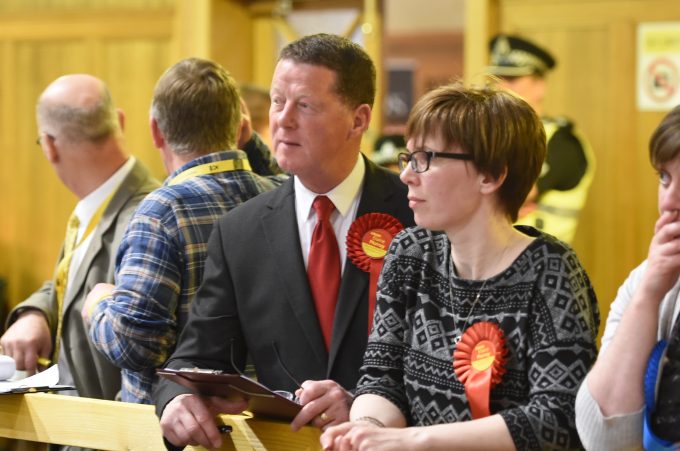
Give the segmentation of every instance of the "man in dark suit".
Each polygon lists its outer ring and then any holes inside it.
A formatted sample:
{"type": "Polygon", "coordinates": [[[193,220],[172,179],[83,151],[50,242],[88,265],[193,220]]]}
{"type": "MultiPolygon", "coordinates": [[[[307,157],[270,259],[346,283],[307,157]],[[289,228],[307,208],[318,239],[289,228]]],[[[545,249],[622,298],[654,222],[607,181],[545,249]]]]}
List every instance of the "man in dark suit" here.
{"type": "MultiPolygon", "coordinates": [[[[356,44],[337,36],[323,34],[304,37],[283,48],[271,84],[270,126],[275,156],[280,167],[295,176],[281,187],[243,204],[218,221],[208,244],[208,256],[202,286],[193,302],[189,321],[168,364],[168,368],[199,367],[233,372],[244,367],[247,352],[252,357],[259,381],[273,389],[297,391],[303,408],[292,423],[294,431],[308,423],[321,427],[345,422],[366,344],[369,319],[369,275],[356,267],[346,255],[345,240],[352,222],[365,213],[376,212],[392,215],[405,226],[413,225],[413,216],[407,204],[406,189],[395,174],[376,166],[360,154],[360,143],[370,121],[375,92],[375,69],[368,55],[356,44]],[[308,277],[317,218],[314,205],[319,196],[329,198],[334,209],[330,219],[339,248],[342,273],[330,328],[323,308],[317,308],[308,277]],[[305,380],[300,388],[295,380],[305,380]]],[[[153,394],[166,441],[178,446],[197,443],[207,447],[219,447],[222,442],[213,418],[216,413],[238,413],[246,407],[245,401],[198,397],[174,383],[162,380],[153,394]]]]}
{"type": "Polygon", "coordinates": [[[44,283],[42,287],[9,313],[7,331],[0,339],[2,351],[16,359],[17,369],[33,373],[50,359],[59,364],[60,382],[76,386],[79,396],[113,400],[121,388],[121,372],[90,344],[80,313],[87,294],[98,281],[113,281],[116,251],[130,218],[141,200],[160,185],[141,163],[125,151],[123,135],[124,115],[114,105],[107,87],[101,80],[87,74],[73,74],[60,77],[48,86],[40,97],[37,107],[39,142],[46,157],[63,183],[79,200],[71,217],[78,219],[76,243],[71,253],[64,245],[55,272],[55,278],[44,283]],[[60,276],[65,284],[59,289],[60,276]]]}

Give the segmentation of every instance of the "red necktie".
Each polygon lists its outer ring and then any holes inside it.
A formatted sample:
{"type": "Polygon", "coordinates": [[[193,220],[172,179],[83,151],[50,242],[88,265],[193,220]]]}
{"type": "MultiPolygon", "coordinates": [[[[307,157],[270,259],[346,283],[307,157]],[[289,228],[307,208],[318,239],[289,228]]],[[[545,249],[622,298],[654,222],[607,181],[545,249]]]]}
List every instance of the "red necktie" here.
{"type": "Polygon", "coordinates": [[[325,196],[317,196],[313,203],[313,207],[316,212],[318,221],[312,235],[307,272],[311,290],[327,350],[330,348],[333,326],[333,322],[341,276],[339,250],[337,240],[330,219],[331,214],[335,208],[332,202],[325,196]]]}

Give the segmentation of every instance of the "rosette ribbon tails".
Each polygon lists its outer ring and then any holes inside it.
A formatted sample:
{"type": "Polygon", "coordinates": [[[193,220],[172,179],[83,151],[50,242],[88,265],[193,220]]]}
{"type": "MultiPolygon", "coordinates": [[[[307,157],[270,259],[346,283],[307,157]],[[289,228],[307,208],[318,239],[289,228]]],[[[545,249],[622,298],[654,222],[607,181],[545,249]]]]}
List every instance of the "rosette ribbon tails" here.
{"type": "Polygon", "coordinates": [[[347,255],[356,267],[369,273],[368,325],[368,333],[370,334],[375,309],[377,290],[377,285],[384,259],[392,240],[404,227],[397,219],[390,215],[382,213],[368,213],[357,218],[351,225],[346,239],[347,255]]]}
{"type": "Polygon", "coordinates": [[[464,386],[466,395],[471,409],[472,419],[479,419],[490,415],[490,393],[492,388],[501,382],[503,374],[507,371],[504,367],[507,351],[503,333],[499,326],[495,323],[485,321],[477,323],[466,329],[453,354],[453,367],[456,375],[464,386]]]}
{"type": "Polygon", "coordinates": [[[650,451],[668,451],[680,449],[672,442],[660,437],[653,431],[652,424],[652,417],[656,410],[658,392],[658,388],[663,369],[663,365],[667,359],[666,354],[668,347],[668,341],[662,340],[655,345],[649,358],[645,374],[644,385],[644,394],[645,402],[643,428],[643,445],[645,450],[650,451]]]}

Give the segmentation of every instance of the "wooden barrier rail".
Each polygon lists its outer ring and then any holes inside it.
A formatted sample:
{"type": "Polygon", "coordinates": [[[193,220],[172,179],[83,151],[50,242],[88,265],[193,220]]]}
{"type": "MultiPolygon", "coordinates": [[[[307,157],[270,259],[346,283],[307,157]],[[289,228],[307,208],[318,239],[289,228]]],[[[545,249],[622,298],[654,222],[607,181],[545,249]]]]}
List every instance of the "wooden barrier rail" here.
{"type": "MultiPolygon", "coordinates": [[[[159,423],[152,406],[41,393],[21,395],[0,395],[0,437],[48,443],[52,443],[107,450],[159,451],[164,449],[159,423]]],[[[306,427],[296,433],[291,432],[289,423],[253,418],[246,415],[222,415],[222,421],[232,427],[232,432],[224,440],[221,450],[249,451],[254,450],[272,450],[276,451],[303,450],[315,451],[320,450],[319,431],[311,427],[306,427]]],[[[201,447],[186,447],[193,450],[205,449],[201,447]]]]}

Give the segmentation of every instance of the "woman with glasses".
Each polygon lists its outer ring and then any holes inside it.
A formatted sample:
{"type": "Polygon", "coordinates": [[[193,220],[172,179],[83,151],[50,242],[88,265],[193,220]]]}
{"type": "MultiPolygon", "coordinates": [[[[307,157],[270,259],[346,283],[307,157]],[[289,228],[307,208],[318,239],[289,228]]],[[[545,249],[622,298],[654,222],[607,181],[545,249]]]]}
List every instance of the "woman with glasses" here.
{"type": "Polygon", "coordinates": [[[539,174],[546,150],[545,135],[539,118],[524,100],[491,87],[471,88],[454,84],[432,90],[416,104],[407,123],[408,153],[400,154],[401,178],[409,187],[408,197],[418,226],[404,230],[393,240],[383,266],[374,321],[349,422],[328,429],[321,438],[324,449],[341,450],[386,449],[537,449],[576,448],[580,446],[574,423],[574,399],[579,385],[595,358],[599,318],[595,296],[589,280],[576,255],[567,245],[530,227],[512,225],[523,202],[539,174]]]}

